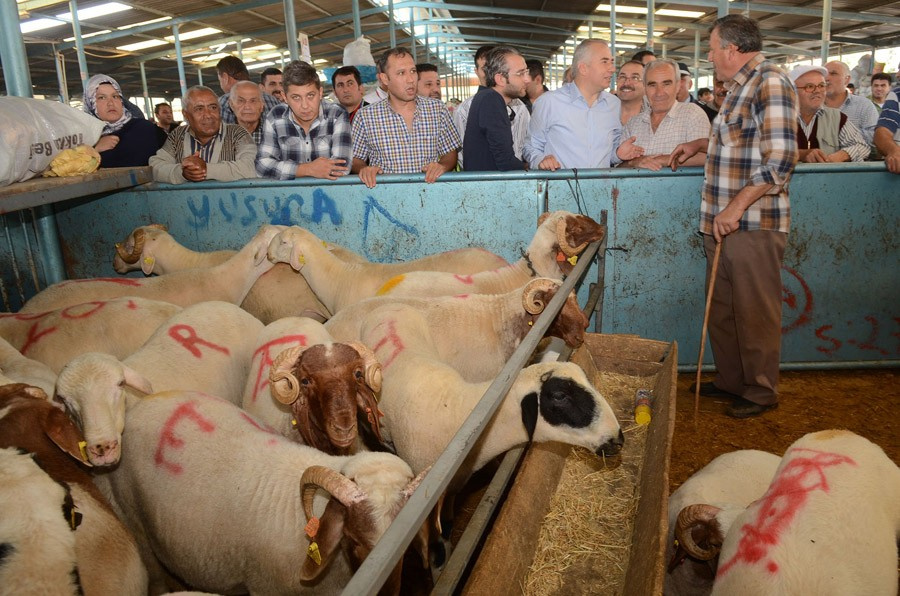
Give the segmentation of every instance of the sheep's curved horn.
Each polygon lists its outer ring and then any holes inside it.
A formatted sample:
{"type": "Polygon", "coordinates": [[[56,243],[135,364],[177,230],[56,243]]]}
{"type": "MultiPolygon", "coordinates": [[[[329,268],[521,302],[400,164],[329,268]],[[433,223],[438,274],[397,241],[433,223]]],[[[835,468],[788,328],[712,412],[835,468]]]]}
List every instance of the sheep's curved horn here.
{"type": "Polygon", "coordinates": [[[675,534],[681,545],[689,555],[697,559],[705,561],[713,559],[719,552],[722,541],[721,531],[716,520],[716,514],[721,510],[717,507],[705,504],[694,504],[683,508],[679,513],[676,523],[675,534]],[[708,529],[712,546],[708,549],[701,548],[695,541],[691,529],[698,524],[704,526],[708,529]]]}
{"type": "Polygon", "coordinates": [[[524,288],[522,300],[523,307],[528,314],[537,315],[542,313],[547,304],[539,295],[559,288],[559,282],[548,278],[536,278],[528,283],[524,288]]]}
{"type": "Polygon", "coordinates": [[[412,495],[430,470],[432,466],[429,466],[424,469],[409,482],[400,492],[404,504],[412,495]]]}
{"type": "Polygon", "coordinates": [[[315,493],[318,488],[324,489],[344,505],[348,507],[367,498],[366,494],[351,480],[333,469],[319,465],[314,465],[307,468],[301,478],[302,502],[307,521],[313,517],[313,506],[315,493]]]}
{"type": "Polygon", "coordinates": [[[538,227],[540,227],[547,219],[551,214],[551,212],[544,212],[539,215],[537,223],[538,227]]]}
{"type": "Polygon", "coordinates": [[[154,224],[149,224],[144,227],[149,228],[156,229],[160,230],[164,232],[168,232],[168,229],[166,225],[153,223],[154,224]]]}
{"type": "Polygon", "coordinates": [[[270,388],[272,395],[280,402],[287,405],[293,404],[299,398],[300,388],[298,380],[293,373],[294,366],[302,353],[307,348],[303,346],[297,346],[285,350],[278,354],[275,358],[269,372],[270,388]]]}
{"type": "Polygon", "coordinates": [[[568,257],[574,256],[580,254],[588,244],[587,241],[575,247],[571,246],[568,242],[567,237],[567,227],[566,218],[564,217],[557,222],[556,233],[557,231],[557,240],[561,251],[568,257]]]}
{"type": "Polygon", "coordinates": [[[139,228],[133,231],[134,244],[132,251],[129,253],[122,244],[116,243],[115,248],[118,255],[126,264],[134,264],[140,259],[145,241],[145,231],[143,228],[139,228]]]}
{"type": "Polygon", "coordinates": [[[382,370],[380,364],[372,350],[362,343],[357,341],[346,343],[356,350],[362,358],[365,366],[365,383],[376,393],[380,392],[382,384],[382,370]]]}

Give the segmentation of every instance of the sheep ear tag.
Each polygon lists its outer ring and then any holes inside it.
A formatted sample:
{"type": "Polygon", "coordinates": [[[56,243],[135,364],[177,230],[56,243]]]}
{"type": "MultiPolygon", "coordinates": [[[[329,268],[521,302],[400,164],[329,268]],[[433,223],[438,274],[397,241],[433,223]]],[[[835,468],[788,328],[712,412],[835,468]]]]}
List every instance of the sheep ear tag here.
{"type": "Polygon", "coordinates": [[[319,548],[315,540],[319,527],[319,518],[314,516],[315,517],[310,518],[305,528],[305,533],[310,537],[310,543],[307,552],[307,556],[311,558],[317,565],[321,565],[322,559],[319,548]]]}

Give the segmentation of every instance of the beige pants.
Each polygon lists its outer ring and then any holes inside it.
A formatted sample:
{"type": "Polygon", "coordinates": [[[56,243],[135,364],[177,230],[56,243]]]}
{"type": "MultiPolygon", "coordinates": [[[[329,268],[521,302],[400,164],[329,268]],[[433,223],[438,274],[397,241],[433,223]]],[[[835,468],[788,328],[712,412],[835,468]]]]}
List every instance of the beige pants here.
{"type": "MultiPolygon", "coordinates": [[[[763,230],[753,231],[739,231],[726,236],[721,252],[709,322],[709,336],[717,371],[714,383],[719,388],[761,405],[777,403],[781,338],[782,287],[781,268],[787,237],[785,233],[763,230]]],[[[708,287],[716,243],[712,235],[704,235],[704,247],[707,258],[706,283],[708,287]]]]}

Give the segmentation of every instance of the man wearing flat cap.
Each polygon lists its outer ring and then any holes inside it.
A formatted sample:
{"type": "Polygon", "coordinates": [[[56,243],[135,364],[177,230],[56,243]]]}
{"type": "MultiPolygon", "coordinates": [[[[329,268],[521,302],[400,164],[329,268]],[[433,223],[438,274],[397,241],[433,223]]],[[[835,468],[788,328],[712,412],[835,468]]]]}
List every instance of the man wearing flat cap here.
{"type": "Polygon", "coordinates": [[[869,147],[857,126],[840,110],[824,106],[826,87],[825,78],[829,72],[821,66],[802,65],[796,67],[788,74],[798,93],[798,126],[797,135],[800,161],[812,163],[863,161],[869,153],[869,147]]]}

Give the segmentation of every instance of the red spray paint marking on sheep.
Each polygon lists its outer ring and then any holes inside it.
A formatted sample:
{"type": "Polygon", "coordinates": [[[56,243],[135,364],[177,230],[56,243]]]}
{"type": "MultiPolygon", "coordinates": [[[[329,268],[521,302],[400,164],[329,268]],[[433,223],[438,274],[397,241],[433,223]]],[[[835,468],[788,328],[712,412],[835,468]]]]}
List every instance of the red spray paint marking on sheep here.
{"type": "Polygon", "coordinates": [[[180,464],[170,461],[166,457],[166,450],[179,450],[184,447],[185,441],[175,435],[175,427],[182,419],[191,419],[200,431],[210,433],[214,431],[216,427],[214,423],[206,418],[196,411],[196,404],[192,402],[187,402],[180,405],[167,419],[162,428],[154,458],[157,467],[166,468],[172,475],[178,475],[183,472],[183,468],[180,464]]]}
{"type": "Polygon", "coordinates": [[[129,278],[90,278],[92,279],[70,280],[64,281],[57,284],[59,286],[82,283],[105,282],[134,287],[139,287],[144,284],[141,280],[129,278]]]}
{"type": "MultiPolygon", "coordinates": [[[[813,491],[829,492],[830,488],[825,475],[825,468],[843,464],[857,465],[855,461],[847,456],[815,450],[798,448],[791,451],[795,454],[802,452],[812,454],[807,457],[795,457],[782,469],[760,501],[756,519],[740,528],[741,536],[737,551],[729,560],[719,567],[717,577],[725,576],[737,563],[755,564],[764,560],[768,555],[771,548],[779,544],[781,533],[788,527],[799,511],[805,507],[813,491]]],[[[770,573],[778,573],[778,564],[770,559],[764,565],[770,573]]]]}
{"type": "Polygon", "coordinates": [[[279,351],[293,347],[297,345],[304,347],[307,345],[307,337],[301,333],[297,335],[290,335],[277,338],[259,347],[254,353],[253,360],[259,355],[260,359],[251,400],[255,403],[260,392],[265,389],[268,383],[268,373],[274,360],[272,356],[272,350],[276,347],[280,347],[279,351]]]}
{"type": "MultiPolygon", "coordinates": [[[[93,301],[67,307],[60,311],[60,315],[63,319],[72,320],[86,319],[94,315],[105,307],[109,303],[106,301],[93,301]]],[[[20,351],[23,355],[41,339],[57,331],[58,327],[54,326],[38,331],[40,319],[54,311],[49,311],[32,318],[39,319],[29,328],[26,339],[20,351]]],[[[20,320],[29,320],[24,315],[20,320]]]]}
{"type": "Polygon", "coordinates": [[[403,343],[396,331],[396,323],[394,319],[386,321],[387,331],[384,337],[373,347],[373,351],[377,353],[381,348],[389,344],[394,347],[388,357],[382,359],[382,367],[386,369],[393,361],[405,348],[403,343]]]}
{"type": "Polygon", "coordinates": [[[474,282],[473,275],[464,275],[454,274],[454,278],[464,284],[468,285],[472,285],[474,282]]]}
{"type": "Polygon", "coordinates": [[[196,344],[203,345],[220,352],[226,355],[230,355],[230,350],[226,347],[215,344],[199,337],[191,326],[183,324],[180,324],[170,327],[168,332],[169,336],[186,349],[195,357],[199,359],[203,357],[200,349],[196,347],[196,344]]]}

